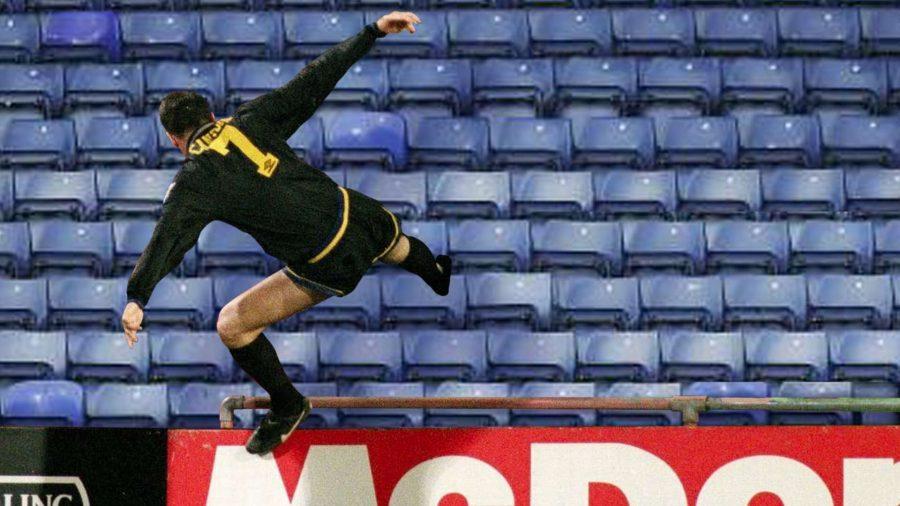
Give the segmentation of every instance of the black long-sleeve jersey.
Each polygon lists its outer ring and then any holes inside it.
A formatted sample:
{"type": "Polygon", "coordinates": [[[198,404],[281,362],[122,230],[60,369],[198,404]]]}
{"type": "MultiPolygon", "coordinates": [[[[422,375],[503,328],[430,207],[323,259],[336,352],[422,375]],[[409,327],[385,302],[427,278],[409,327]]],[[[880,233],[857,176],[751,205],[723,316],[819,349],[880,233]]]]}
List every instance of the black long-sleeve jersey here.
{"type": "Polygon", "coordinates": [[[209,123],[196,131],[189,140],[189,156],[166,195],[161,215],[151,239],[132,273],[127,290],[128,299],[144,306],[158,282],[180,263],[186,251],[195,244],[202,229],[213,220],[222,221],[248,233],[270,254],[290,266],[298,266],[327,254],[340,227],[346,195],[328,176],[296,156],[286,141],[316,110],[351,66],[368,52],[377,38],[385,35],[372,23],[356,35],[331,48],[308,65],[286,85],[242,105],[232,117],[209,123]]]}

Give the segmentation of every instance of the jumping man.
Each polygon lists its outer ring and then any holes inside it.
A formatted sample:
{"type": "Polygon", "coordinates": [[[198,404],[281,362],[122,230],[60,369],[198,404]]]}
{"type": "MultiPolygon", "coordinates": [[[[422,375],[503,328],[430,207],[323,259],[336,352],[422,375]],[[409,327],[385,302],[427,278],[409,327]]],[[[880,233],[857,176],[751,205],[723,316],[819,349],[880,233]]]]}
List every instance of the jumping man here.
{"type": "Polygon", "coordinates": [[[293,387],[263,329],[333,296],[343,296],[353,291],[360,279],[376,261],[394,264],[422,278],[438,295],[448,294],[452,261],[446,256],[435,257],[422,241],[402,234],[398,219],[377,201],[355,191],[338,186],[327,175],[298,158],[285,141],[314,113],[348,69],[368,52],[378,38],[406,30],[413,33],[420,20],[413,12],[392,12],[325,52],[284,86],[240,106],[232,117],[216,121],[205,98],[194,92],[171,92],[160,104],[160,118],[169,138],[187,158],[165,196],[160,220],[129,281],[122,321],[127,342],[133,347],[143,320],[143,309],[158,281],[172,270],[195,243],[203,227],[217,219],[250,234],[271,255],[283,262],[286,267],[247,290],[221,309],[216,330],[239,366],[271,396],[271,409],[245,446],[250,453],[266,454],[282,443],[310,412],[309,401],[293,387]]]}

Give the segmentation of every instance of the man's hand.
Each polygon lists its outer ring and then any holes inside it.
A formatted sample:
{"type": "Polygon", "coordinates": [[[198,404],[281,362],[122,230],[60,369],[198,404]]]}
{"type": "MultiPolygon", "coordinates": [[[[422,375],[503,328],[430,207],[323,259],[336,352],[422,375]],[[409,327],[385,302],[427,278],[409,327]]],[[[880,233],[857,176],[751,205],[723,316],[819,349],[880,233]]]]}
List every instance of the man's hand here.
{"type": "Polygon", "coordinates": [[[133,302],[129,302],[124,309],[122,316],[122,323],[126,340],[131,349],[138,340],[137,332],[141,330],[141,325],[143,318],[143,311],[139,305],[133,302]]]}
{"type": "Polygon", "coordinates": [[[414,25],[421,22],[418,16],[411,12],[403,12],[395,11],[381,17],[376,24],[377,28],[383,32],[389,34],[394,34],[406,30],[411,33],[415,33],[416,29],[414,25]]]}

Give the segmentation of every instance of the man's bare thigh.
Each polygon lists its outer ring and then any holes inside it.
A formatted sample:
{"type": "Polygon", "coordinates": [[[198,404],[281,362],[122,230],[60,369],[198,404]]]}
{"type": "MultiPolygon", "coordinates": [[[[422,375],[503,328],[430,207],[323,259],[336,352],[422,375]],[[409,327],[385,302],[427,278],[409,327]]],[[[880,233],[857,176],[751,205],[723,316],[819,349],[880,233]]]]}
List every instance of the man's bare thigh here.
{"type": "Polygon", "coordinates": [[[284,272],[278,271],[247,290],[228,303],[222,311],[231,310],[236,311],[238,318],[245,329],[262,329],[312,307],[328,298],[326,294],[296,285],[284,272]]]}

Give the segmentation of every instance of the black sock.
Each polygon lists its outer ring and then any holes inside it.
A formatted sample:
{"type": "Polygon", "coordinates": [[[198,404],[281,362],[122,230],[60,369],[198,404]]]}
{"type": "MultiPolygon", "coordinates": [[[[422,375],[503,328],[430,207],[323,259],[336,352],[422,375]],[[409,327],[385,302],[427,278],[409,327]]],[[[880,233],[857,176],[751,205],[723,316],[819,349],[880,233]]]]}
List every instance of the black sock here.
{"type": "Polygon", "coordinates": [[[440,255],[436,260],[432,253],[424,243],[416,238],[407,236],[410,247],[408,257],[398,265],[405,270],[419,276],[439,295],[448,295],[451,265],[449,256],[440,255]]]}
{"type": "Polygon", "coordinates": [[[285,372],[277,356],[276,351],[265,335],[261,333],[252,343],[239,348],[229,350],[239,366],[256,382],[269,393],[271,400],[271,410],[277,415],[296,414],[302,407],[303,397],[292,384],[285,372]]]}

